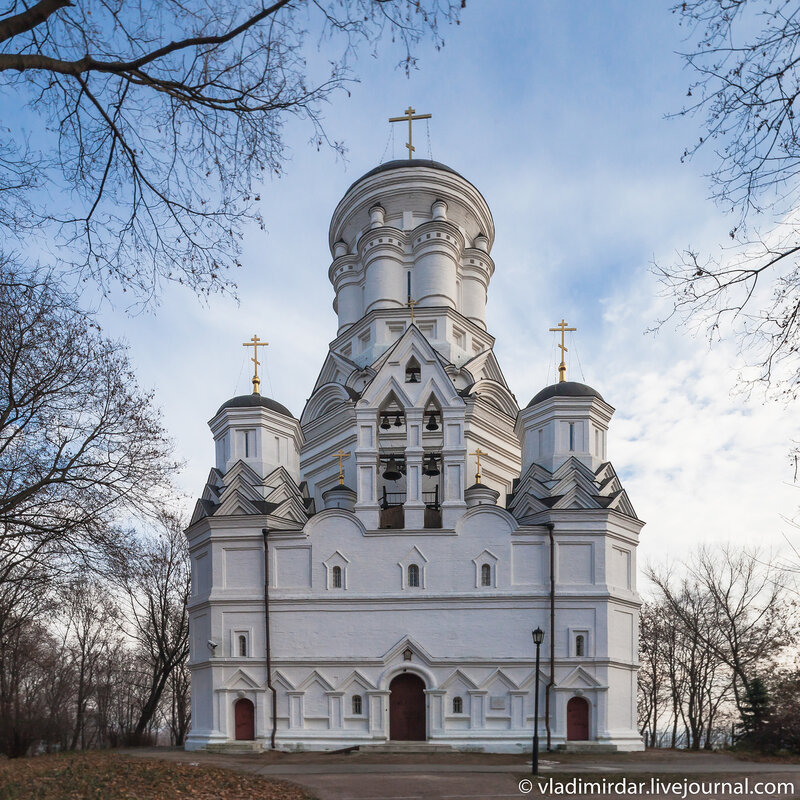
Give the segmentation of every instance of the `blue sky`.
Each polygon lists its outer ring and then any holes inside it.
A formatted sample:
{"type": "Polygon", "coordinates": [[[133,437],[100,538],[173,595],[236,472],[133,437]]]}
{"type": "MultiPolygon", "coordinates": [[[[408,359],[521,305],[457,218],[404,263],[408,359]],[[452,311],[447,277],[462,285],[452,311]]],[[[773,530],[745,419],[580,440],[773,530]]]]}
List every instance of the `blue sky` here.
{"type": "MultiPolygon", "coordinates": [[[[665,2],[470,0],[459,25],[445,31],[446,45],[439,53],[428,43],[419,49],[419,69],[409,78],[394,68],[398,54],[386,43],[375,57],[363,53],[353,68],[361,80],[324,110],[330,138],[344,140],[349,149],[346,162],[307,143],[313,131],[302,121],[290,120],[285,129],[290,156],[285,175],[264,185],[262,209],[268,232],[248,231],[239,275],[240,302],[218,297],[205,306],[184,290],[168,288],[155,315],[126,316],[121,310],[103,312],[106,331],[128,339],[144,385],[155,389],[168,427],[187,466],[178,482],[188,498],[199,496],[214,456],[207,421],[226,398],[249,391],[249,366],[241,343],[256,333],[270,342],[263,390],[300,415],[336,329],[326,232],[333,208],[352,181],[381,161],[393,157],[388,117],[399,115],[410,104],[433,119],[416,127],[417,155],[447,162],[477,186],[490,204],[496,224],[495,275],[489,290],[488,323],[502,367],[521,405],[554,376],[552,326],[563,317],[578,327],[571,350],[579,354],[583,373],[571,362],[570,376],[594,385],[617,410],[609,436],[609,453],[641,517],[647,521],[639,554],[647,561],[680,554],[696,542],[732,541],[778,547],[800,500],[786,458],[796,427],[787,408],[734,394],[739,356],[729,343],[709,351],[704,340],[670,326],[654,337],[644,331],[668,308],[649,269],[653,260],[668,260],[689,243],[712,251],[724,242],[730,224],[708,199],[708,154],[681,166],[680,152],[699,135],[700,120],[664,119],[681,107],[691,78],[678,56],[685,33],[665,2]]],[[[394,131],[394,157],[404,157],[405,125],[394,131]]],[[[324,64],[327,52],[308,51],[312,69],[324,64]]]]}

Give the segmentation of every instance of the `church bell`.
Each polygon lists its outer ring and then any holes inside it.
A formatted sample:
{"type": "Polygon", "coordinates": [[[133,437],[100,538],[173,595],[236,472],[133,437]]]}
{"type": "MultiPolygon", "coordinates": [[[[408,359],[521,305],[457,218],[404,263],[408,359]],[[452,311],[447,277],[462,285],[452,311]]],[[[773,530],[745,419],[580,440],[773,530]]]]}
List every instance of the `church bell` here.
{"type": "Polygon", "coordinates": [[[380,427],[382,430],[386,430],[390,429],[391,425],[390,421],[389,420],[388,415],[383,415],[383,418],[380,427]]]}
{"type": "Polygon", "coordinates": [[[397,462],[394,456],[391,456],[386,469],[383,474],[383,478],[387,480],[395,481],[401,478],[402,474],[399,469],[397,462]]]}
{"type": "Polygon", "coordinates": [[[430,454],[430,455],[425,465],[424,464],[423,474],[427,476],[436,476],[440,474],[437,464],[437,460],[434,454],[430,454]]]}
{"type": "Polygon", "coordinates": [[[425,428],[429,431],[433,431],[438,430],[439,427],[436,421],[435,414],[434,412],[431,412],[428,421],[425,428]]]}

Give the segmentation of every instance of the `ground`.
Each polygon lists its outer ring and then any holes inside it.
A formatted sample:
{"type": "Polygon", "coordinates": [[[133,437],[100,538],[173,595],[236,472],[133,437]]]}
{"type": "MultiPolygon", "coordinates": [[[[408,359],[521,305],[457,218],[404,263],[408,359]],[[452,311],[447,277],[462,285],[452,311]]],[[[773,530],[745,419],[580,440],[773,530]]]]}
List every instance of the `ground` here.
{"type": "Polygon", "coordinates": [[[138,758],[111,751],[93,751],[86,753],[74,753],[42,756],[24,759],[0,760],[0,800],[146,800],[277,800],[308,800],[309,795],[297,786],[243,772],[189,763],[188,758],[181,763],[138,758]]]}
{"type": "Polygon", "coordinates": [[[268,753],[248,755],[224,755],[165,748],[155,748],[121,752],[77,754],[0,762],[0,800],[184,800],[309,800],[311,796],[323,800],[494,800],[513,798],[598,798],[602,797],[707,799],[800,797],[800,764],[796,760],[745,760],[721,753],[666,751],[592,756],[542,753],[539,779],[530,778],[530,759],[517,755],[454,754],[316,753],[268,753]]]}
{"type": "Polygon", "coordinates": [[[505,800],[512,798],[597,798],[601,797],[706,799],[800,797],[800,764],[789,761],[771,762],[745,761],[726,754],[660,751],[592,756],[542,753],[540,779],[530,784],[530,758],[518,755],[459,754],[301,753],[266,753],[258,755],[229,755],[153,750],[137,753],[182,762],[190,757],[202,763],[288,780],[305,788],[320,800],[505,800]],[[569,784],[575,778],[597,783],[604,779],[612,785],[604,791],[569,784]],[[731,787],[696,787],[692,783],[730,782],[731,787]],[[769,782],[786,783],[780,792],[776,787],[755,786],[769,782]],[[665,792],[657,781],[679,783],[665,792]]]}

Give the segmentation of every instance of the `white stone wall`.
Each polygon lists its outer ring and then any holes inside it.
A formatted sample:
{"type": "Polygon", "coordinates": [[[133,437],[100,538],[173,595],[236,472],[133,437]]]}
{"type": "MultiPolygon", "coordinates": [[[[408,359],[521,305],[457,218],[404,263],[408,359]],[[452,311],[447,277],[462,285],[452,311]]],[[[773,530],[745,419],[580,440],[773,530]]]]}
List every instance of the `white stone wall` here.
{"type": "MultiPolygon", "coordinates": [[[[278,700],[278,740],[284,747],[326,747],[361,741],[385,741],[388,737],[388,684],[403,668],[421,676],[426,685],[428,739],[495,750],[519,750],[528,746],[533,722],[533,627],[549,630],[549,549],[544,528],[521,528],[504,510],[483,506],[466,513],[454,530],[411,535],[400,531],[366,531],[352,514],[335,510],[318,513],[300,533],[273,533],[270,538],[271,609],[273,674],[278,700]],[[421,568],[420,588],[409,587],[404,577],[411,562],[421,568]],[[344,570],[343,589],[332,589],[328,571],[333,563],[344,570]],[[492,587],[480,587],[480,564],[492,565],[492,587]],[[362,696],[362,714],[352,715],[352,694],[362,696]],[[453,713],[452,700],[462,697],[462,713],[453,713]]],[[[555,642],[556,676],[551,723],[554,745],[566,740],[566,701],[577,693],[590,701],[593,737],[626,749],[638,746],[635,725],[635,635],[638,609],[634,590],[620,586],[620,557],[616,552],[635,548],[635,531],[617,524],[613,543],[604,533],[605,520],[556,534],[557,596],[555,642]],[[587,636],[584,657],[574,655],[575,634],[587,636]]],[[[268,740],[271,724],[270,694],[265,691],[263,611],[263,547],[260,530],[242,528],[234,535],[210,527],[197,541],[210,541],[214,573],[223,573],[210,592],[194,592],[191,609],[194,722],[190,747],[233,738],[232,706],[239,697],[249,697],[257,706],[257,738],[268,740]],[[246,553],[251,565],[247,585],[222,578],[233,554],[246,553]],[[242,659],[235,651],[236,633],[247,631],[252,655],[242,659]],[[206,645],[207,637],[219,644],[213,655],[206,645]]],[[[549,635],[542,652],[543,682],[549,672],[549,635]]],[[[210,545],[192,546],[193,564],[210,545]]]]}

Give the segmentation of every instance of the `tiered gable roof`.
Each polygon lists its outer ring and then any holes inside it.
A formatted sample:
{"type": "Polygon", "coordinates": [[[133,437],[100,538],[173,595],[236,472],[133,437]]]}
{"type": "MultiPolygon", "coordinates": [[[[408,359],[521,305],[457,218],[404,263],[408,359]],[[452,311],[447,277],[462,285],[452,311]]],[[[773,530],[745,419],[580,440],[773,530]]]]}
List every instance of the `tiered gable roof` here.
{"type": "Polygon", "coordinates": [[[259,515],[266,517],[263,524],[273,527],[285,529],[301,529],[314,512],[314,501],[309,496],[305,481],[298,486],[284,467],[279,467],[263,479],[249,466],[240,459],[223,475],[216,469],[212,469],[202,496],[197,502],[190,525],[208,517],[259,515]]]}
{"type": "Polygon", "coordinates": [[[611,509],[634,519],[638,519],[632,505],[611,464],[606,461],[594,472],[576,458],[570,457],[552,473],[535,463],[515,484],[513,492],[508,499],[508,510],[521,522],[547,509],[611,509]]]}

